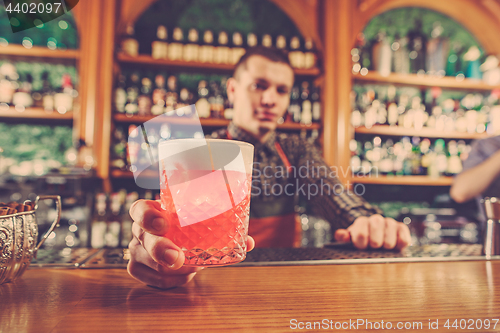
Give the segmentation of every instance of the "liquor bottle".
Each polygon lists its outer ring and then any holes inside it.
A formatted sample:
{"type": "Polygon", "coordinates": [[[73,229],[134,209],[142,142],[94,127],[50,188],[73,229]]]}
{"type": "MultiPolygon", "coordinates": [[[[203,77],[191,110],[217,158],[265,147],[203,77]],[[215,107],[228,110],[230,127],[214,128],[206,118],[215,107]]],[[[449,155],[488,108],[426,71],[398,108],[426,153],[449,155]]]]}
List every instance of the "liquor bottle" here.
{"type": "Polygon", "coordinates": [[[155,78],[155,88],[152,95],[152,99],[153,105],[150,112],[154,115],[162,115],[165,111],[166,94],[165,85],[165,78],[162,74],[158,74],[155,78]]]}
{"type": "Polygon", "coordinates": [[[168,57],[168,45],[167,41],[168,33],[167,28],[163,25],[159,25],[157,28],[156,39],[157,40],[153,41],[151,46],[152,48],[152,57],[155,59],[167,59],[168,57]]]}
{"type": "Polygon", "coordinates": [[[450,176],[452,176],[458,174],[462,171],[462,162],[459,156],[459,149],[456,141],[452,140],[448,143],[448,150],[449,156],[448,158],[446,174],[450,176]]]}
{"type": "Polygon", "coordinates": [[[445,72],[446,71],[446,76],[456,76],[461,70],[462,65],[461,64],[461,58],[460,56],[462,52],[462,47],[460,43],[456,42],[455,42],[451,45],[447,59],[445,72]]]}
{"type": "Polygon", "coordinates": [[[301,105],[300,102],[300,91],[299,87],[295,86],[292,89],[290,98],[291,98],[290,104],[288,110],[288,115],[286,120],[285,118],[285,121],[290,122],[300,122],[301,105]]]}
{"type": "Polygon", "coordinates": [[[95,204],[94,215],[92,219],[91,230],[91,246],[94,248],[103,248],[105,245],[105,236],[107,227],[106,222],[106,195],[103,193],[97,193],[95,200],[95,204]]]}
{"type": "Polygon", "coordinates": [[[139,115],[144,116],[150,115],[151,113],[152,102],[151,98],[152,90],[152,84],[151,79],[147,77],[143,77],[141,81],[141,93],[138,98],[138,111],[139,115]]]}
{"type": "Polygon", "coordinates": [[[246,43],[247,47],[253,47],[257,46],[258,42],[257,37],[254,33],[249,33],[247,36],[247,41],[246,43]]]}
{"type": "Polygon", "coordinates": [[[440,22],[436,21],[433,25],[433,29],[431,33],[432,38],[427,42],[426,67],[428,74],[434,75],[445,76],[446,58],[448,54],[448,40],[442,37],[443,29],[440,22]]]}
{"type": "Polygon", "coordinates": [[[178,90],[177,77],[174,75],[170,75],[167,80],[167,87],[166,100],[165,113],[173,112],[176,108],[178,97],[178,90]]]}
{"type": "Polygon", "coordinates": [[[409,53],[411,72],[414,73],[425,73],[425,69],[426,59],[425,61],[426,51],[427,39],[422,30],[422,23],[420,20],[416,20],[416,26],[408,33],[409,43],[409,53]]]}
{"type": "Polygon", "coordinates": [[[128,136],[129,138],[127,148],[127,164],[132,172],[136,172],[135,165],[137,164],[139,152],[141,148],[137,138],[140,133],[139,132],[136,125],[130,125],[128,129],[128,136]]]}
{"type": "Polygon", "coordinates": [[[243,47],[243,38],[240,32],[234,32],[232,38],[232,46],[230,52],[231,50],[231,64],[236,64],[244,53],[245,53],[245,49],[243,47]]]}
{"type": "Polygon", "coordinates": [[[173,42],[168,45],[168,59],[171,60],[183,60],[184,36],[182,29],[179,27],[175,27],[173,30],[172,36],[172,40],[173,42]]]}
{"type": "Polygon", "coordinates": [[[291,38],[290,42],[290,46],[289,59],[292,66],[292,67],[297,68],[304,68],[305,66],[305,57],[303,51],[302,53],[301,47],[300,40],[298,36],[295,36],[291,38]]]}
{"type": "Polygon", "coordinates": [[[105,246],[111,248],[117,248],[120,244],[121,218],[121,210],[122,204],[118,193],[112,193],[110,196],[110,200],[108,214],[106,223],[105,246]]]}
{"type": "Polygon", "coordinates": [[[126,165],[127,143],[125,133],[123,127],[117,126],[113,132],[113,145],[111,149],[111,159],[110,164],[112,168],[120,169],[125,171],[126,165]]]}
{"type": "Polygon", "coordinates": [[[121,44],[121,48],[123,53],[130,56],[138,56],[139,50],[139,44],[135,36],[135,31],[133,26],[132,25],[128,25],[126,29],[126,36],[123,40],[121,44]]]}
{"type": "Polygon", "coordinates": [[[29,107],[33,104],[33,100],[31,96],[32,84],[33,79],[30,73],[20,76],[20,83],[17,90],[14,94],[12,99],[12,103],[15,107],[17,111],[24,111],[24,109],[29,107]]]}
{"type": "Polygon", "coordinates": [[[205,80],[201,80],[198,84],[198,99],[196,103],[195,102],[195,107],[199,118],[209,118],[211,113],[211,108],[210,104],[207,99],[209,94],[209,91],[207,87],[207,83],[205,80]]]}
{"type": "Polygon", "coordinates": [[[380,75],[384,76],[388,76],[391,72],[392,58],[392,50],[385,33],[383,31],[377,34],[377,42],[372,46],[373,66],[375,70],[379,72],[380,75]]]}
{"type": "Polygon", "coordinates": [[[395,40],[391,46],[391,48],[393,51],[392,59],[393,59],[392,67],[392,71],[396,73],[405,74],[410,73],[410,61],[408,49],[408,37],[400,37],[396,34],[395,40]]]}
{"type": "Polygon", "coordinates": [[[278,35],[276,39],[276,47],[277,49],[286,50],[287,46],[287,42],[286,37],[282,35],[278,35]]]}
{"type": "Polygon", "coordinates": [[[315,123],[320,123],[321,121],[321,104],[319,91],[319,87],[313,87],[312,91],[311,91],[312,111],[312,121],[315,123]]]}
{"type": "Polygon", "coordinates": [[[218,42],[216,47],[215,48],[214,53],[214,57],[213,61],[214,63],[218,63],[229,64],[230,62],[230,50],[228,45],[229,41],[228,34],[224,31],[220,31],[218,37],[218,42]]]}
{"type": "Polygon", "coordinates": [[[12,99],[14,94],[16,90],[14,82],[15,83],[19,77],[16,68],[12,63],[8,62],[4,62],[0,67],[0,103],[8,105],[12,104],[12,99]]]}
{"type": "Polygon", "coordinates": [[[59,92],[54,95],[54,106],[57,111],[62,114],[72,110],[73,106],[73,94],[74,92],[71,77],[68,73],[62,75],[61,82],[61,87],[59,88],[59,92]]]}
{"type": "Polygon", "coordinates": [[[54,102],[53,89],[49,80],[49,73],[47,72],[43,72],[41,78],[42,76],[42,103],[43,107],[46,112],[52,112],[54,109],[54,102]]]}
{"type": "MultiPolygon", "coordinates": [[[[182,88],[179,93],[179,101],[178,99],[176,108],[178,109],[183,108],[190,105],[190,93],[188,89],[186,88],[182,88]]],[[[186,114],[183,116],[189,117],[192,115],[190,114],[186,114]]]]}
{"type": "Polygon", "coordinates": [[[209,84],[210,90],[210,96],[208,100],[210,104],[211,110],[211,117],[214,118],[218,119],[223,118],[224,106],[224,98],[223,98],[221,90],[219,86],[215,81],[211,81],[209,84]]]}
{"type": "Polygon", "coordinates": [[[204,44],[199,47],[199,55],[198,59],[200,62],[209,63],[213,62],[214,56],[214,49],[213,42],[214,44],[214,39],[212,31],[208,30],[205,30],[203,36],[203,43],[204,44]]]}
{"type": "Polygon", "coordinates": [[[466,66],[465,77],[475,79],[481,79],[482,75],[480,69],[480,63],[479,59],[481,55],[481,53],[479,49],[475,46],[471,46],[468,51],[464,54],[463,59],[465,62],[466,66]]]}
{"type": "Polygon", "coordinates": [[[132,229],[133,220],[131,218],[129,212],[131,207],[134,202],[138,200],[139,197],[137,192],[131,192],[126,194],[124,210],[123,208],[121,218],[122,222],[121,231],[121,247],[126,248],[132,239],[133,238],[132,229]]]}
{"type": "Polygon", "coordinates": [[[305,81],[301,83],[301,93],[300,97],[301,101],[301,110],[300,123],[304,124],[305,125],[310,125],[312,122],[312,104],[310,100],[309,82],[305,81]]]}
{"type": "Polygon", "coordinates": [[[262,42],[262,46],[267,47],[271,47],[273,46],[272,39],[271,35],[267,34],[264,34],[262,37],[261,44],[262,42]]]}
{"type": "Polygon", "coordinates": [[[312,38],[308,37],[305,39],[304,46],[304,50],[305,48],[304,55],[304,62],[305,68],[309,69],[310,68],[314,68],[316,65],[316,53],[314,49],[314,44],[312,38]]]}
{"type": "Polygon", "coordinates": [[[198,61],[199,51],[199,35],[197,30],[193,28],[191,28],[188,32],[188,40],[186,45],[184,45],[184,49],[183,58],[186,61],[198,61]]]}
{"type": "Polygon", "coordinates": [[[115,110],[120,113],[124,113],[125,111],[125,105],[127,101],[127,94],[125,89],[126,87],[126,79],[125,75],[121,74],[120,74],[118,78],[117,88],[115,90],[115,110]]]}
{"type": "Polygon", "coordinates": [[[138,112],[138,107],[139,85],[139,75],[136,73],[132,73],[130,77],[129,84],[127,88],[127,102],[125,106],[125,111],[127,115],[136,115],[138,112]]]}

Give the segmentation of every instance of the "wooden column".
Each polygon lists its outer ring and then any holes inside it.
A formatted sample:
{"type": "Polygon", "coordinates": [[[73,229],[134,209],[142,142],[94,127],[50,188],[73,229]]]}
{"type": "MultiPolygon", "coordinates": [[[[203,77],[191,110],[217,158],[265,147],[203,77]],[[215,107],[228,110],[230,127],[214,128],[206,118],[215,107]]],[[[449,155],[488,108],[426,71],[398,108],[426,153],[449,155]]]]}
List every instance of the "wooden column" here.
{"type": "Polygon", "coordinates": [[[351,91],[351,61],[350,57],[352,21],[352,11],[353,2],[349,0],[325,0],[323,13],[324,31],[324,58],[325,80],[323,96],[324,114],[324,156],[327,163],[339,167],[339,177],[344,184],[349,178],[349,163],[350,159],[349,142],[351,138],[350,117],[350,106],[349,95],[351,91]]]}

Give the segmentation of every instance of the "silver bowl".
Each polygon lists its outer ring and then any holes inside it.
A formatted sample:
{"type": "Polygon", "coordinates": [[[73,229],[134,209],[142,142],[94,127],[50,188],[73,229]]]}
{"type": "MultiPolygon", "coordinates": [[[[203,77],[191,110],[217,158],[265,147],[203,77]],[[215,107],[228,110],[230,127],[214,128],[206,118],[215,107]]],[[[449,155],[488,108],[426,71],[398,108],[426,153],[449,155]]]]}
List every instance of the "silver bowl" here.
{"type": "Polygon", "coordinates": [[[33,210],[8,215],[0,216],[0,284],[10,282],[20,277],[29,265],[33,257],[35,257],[38,250],[50,234],[58,225],[61,215],[61,201],[60,196],[51,195],[49,196],[38,196],[35,201],[35,206],[33,210]],[[35,213],[38,207],[38,201],[47,199],[52,199],[56,201],[57,216],[49,229],[36,245],[38,234],[38,227],[35,213]]]}

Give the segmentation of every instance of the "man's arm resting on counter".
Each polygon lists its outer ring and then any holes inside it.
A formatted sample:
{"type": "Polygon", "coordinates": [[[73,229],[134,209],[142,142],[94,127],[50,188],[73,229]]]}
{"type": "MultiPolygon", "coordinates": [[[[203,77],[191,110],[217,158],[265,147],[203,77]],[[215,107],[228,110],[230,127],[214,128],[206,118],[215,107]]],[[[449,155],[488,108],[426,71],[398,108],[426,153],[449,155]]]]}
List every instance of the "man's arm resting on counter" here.
{"type": "Polygon", "coordinates": [[[498,151],[483,162],[472,168],[464,171],[457,176],[454,181],[450,190],[450,195],[456,202],[461,203],[465,202],[479,195],[486,190],[495,179],[500,176],[500,151],[498,151]]]}
{"type": "Polygon", "coordinates": [[[329,169],[315,146],[305,142],[304,146],[308,153],[304,154],[299,162],[299,166],[308,165],[317,168],[316,172],[307,173],[313,177],[300,179],[300,182],[318,185],[328,184],[327,188],[336,189],[330,193],[315,196],[310,199],[314,212],[326,219],[334,222],[333,226],[337,229],[334,236],[336,241],[347,242],[351,241],[358,249],[364,249],[369,246],[373,248],[402,249],[411,243],[411,236],[408,228],[405,224],[398,222],[391,218],[386,218],[381,215],[382,211],[377,207],[370,204],[360,197],[346,189],[337,177],[332,177],[330,172],[321,172],[329,169]],[[307,164],[308,159],[315,162],[307,164]]]}

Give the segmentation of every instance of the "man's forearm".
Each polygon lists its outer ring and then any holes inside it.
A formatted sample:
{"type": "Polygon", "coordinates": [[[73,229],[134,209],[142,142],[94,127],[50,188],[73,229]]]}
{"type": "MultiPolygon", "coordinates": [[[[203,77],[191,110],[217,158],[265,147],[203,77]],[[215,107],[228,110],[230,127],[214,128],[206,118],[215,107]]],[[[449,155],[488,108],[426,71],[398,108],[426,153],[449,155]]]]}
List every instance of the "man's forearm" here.
{"type": "Polygon", "coordinates": [[[496,178],[500,176],[500,151],[498,151],[482,163],[473,168],[470,169],[463,172],[456,177],[450,190],[450,196],[457,202],[461,203],[469,200],[483,193],[496,178]]]}

